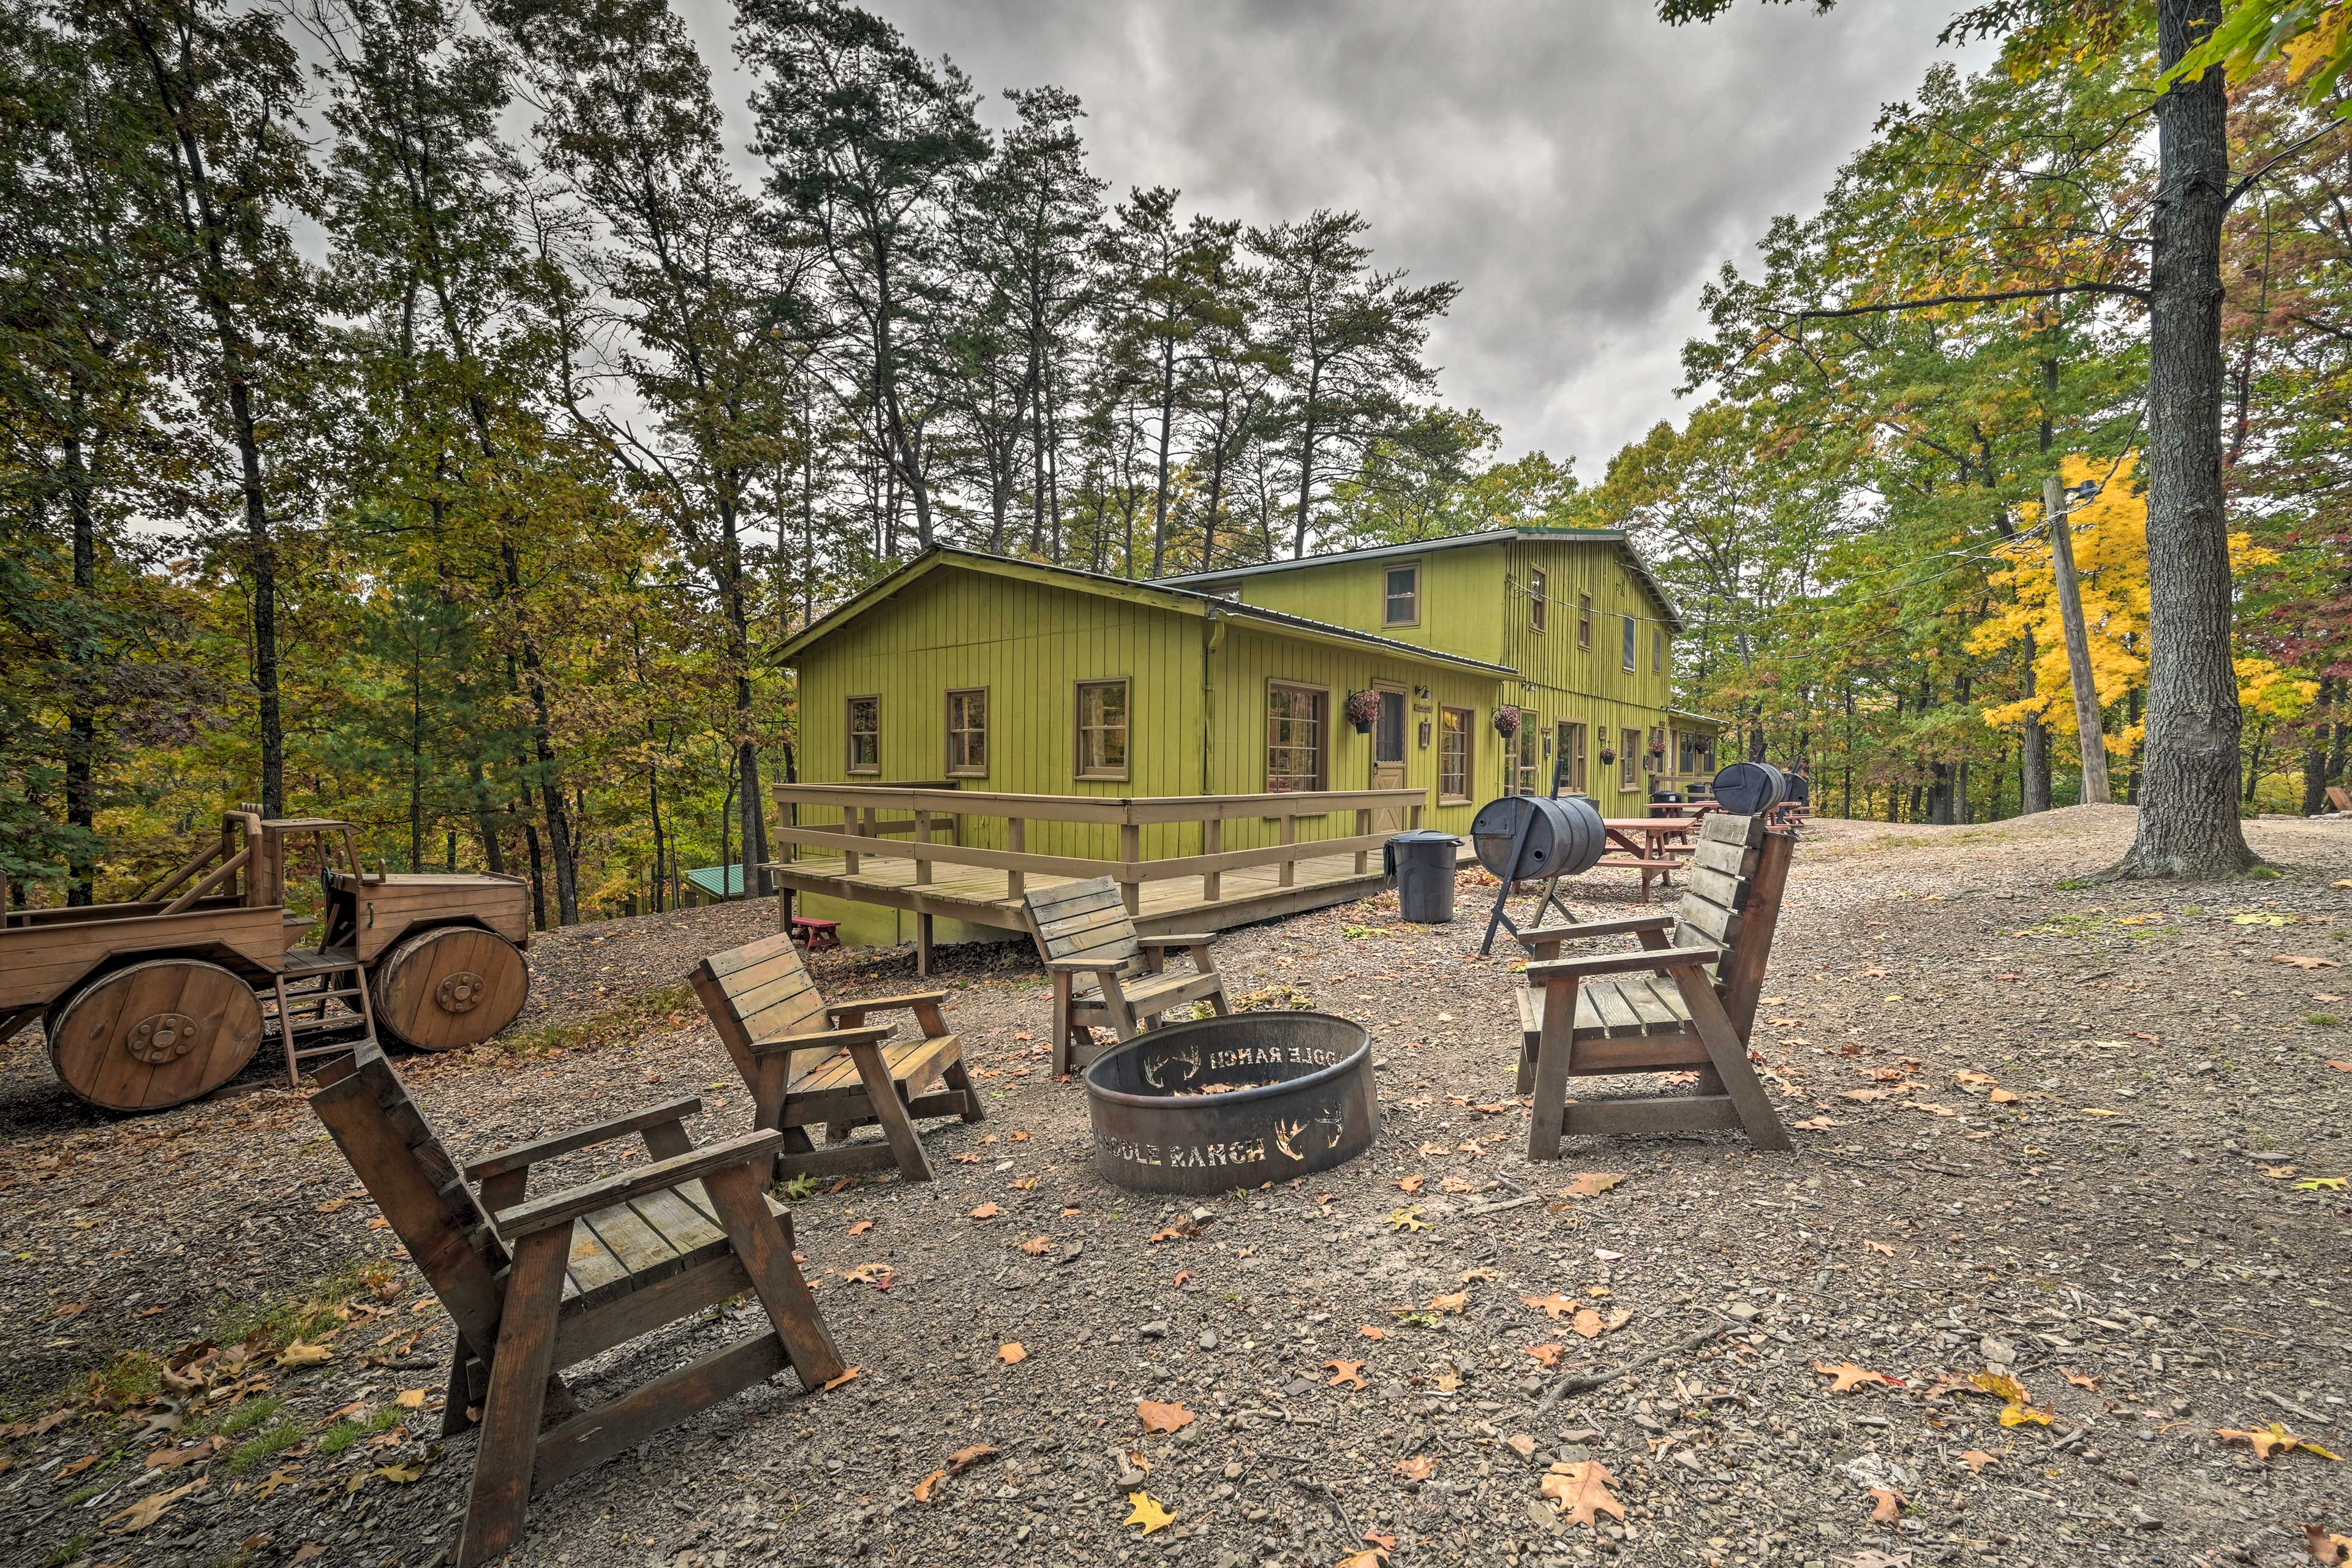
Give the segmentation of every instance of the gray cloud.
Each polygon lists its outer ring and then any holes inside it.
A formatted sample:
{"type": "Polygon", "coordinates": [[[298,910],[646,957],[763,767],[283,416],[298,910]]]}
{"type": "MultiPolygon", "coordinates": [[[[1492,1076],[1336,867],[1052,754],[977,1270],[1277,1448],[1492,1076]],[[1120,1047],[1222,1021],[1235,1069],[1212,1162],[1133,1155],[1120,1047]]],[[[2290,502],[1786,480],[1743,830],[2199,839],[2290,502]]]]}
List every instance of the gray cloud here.
{"type": "MultiPolygon", "coordinates": [[[[1446,5],[1110,0],[868,0],[926,54],[951,56],[986,94],[1052,81],[1082,97],[1092,166],[1121,195],[1129,185],[1173,184],[1194,209],[1263,223],[1327,205],[1364,212],[1381,264],[1465,285],[1433,346],[1449,399],[1478,406],[1501,425],[1508,450],[1541,446],[1596,478],[1611,452],[1659,419],[1679,417],[1677,352],[1698,325],[1697,288],[1726,259],[1747,261],[1771,215],[1811,208],[1841,161],[1865,138],[1882,103],[1908,97],[1933,58],[1947,5],[1853,0],[1824,17],[1806,6],[1742,5],[1713,26],[1667,29],[1645,0],[1481,0],[1446,5]]],[[[726,0],[675,0],[688,17],[732,109],[746,88],[726,47],[726,0]]]]}

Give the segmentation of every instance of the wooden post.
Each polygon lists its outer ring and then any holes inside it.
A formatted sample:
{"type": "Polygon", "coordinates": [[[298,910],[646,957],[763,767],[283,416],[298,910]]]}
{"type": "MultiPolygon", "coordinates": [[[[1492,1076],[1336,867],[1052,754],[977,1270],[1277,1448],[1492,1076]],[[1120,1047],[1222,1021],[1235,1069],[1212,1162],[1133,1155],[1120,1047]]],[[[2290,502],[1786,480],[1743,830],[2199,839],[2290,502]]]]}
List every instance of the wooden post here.
{"type": "MultiPolygon", "coordinates": [[[[1119,853],[1122,863],[1132,864],[1141,859],[1139,826],[1133,823],[1120,825],[1119,837],[1119,853]]],[[[1123,904],[1130,918],[1139,912],[1139,882],[1121,878],[1120,884],[1123,904]]]]}
{"type": "MultiPolygon", "coordinates": [[[[1284,846],[1295,846],[1297,841],[1297,817],[1286,813],[1280,819],[1279,843],[1284,846]]],[[[1296,857],[1284,858],[1279,864],[1278,885],[1284,887],[1293,886],[1295,882],[1296,857]]]]}
{"type": "Polygon", "coordinates": [[[920,847],[931,842],[931,814],[926,810],[918,809],[914,813],[913,842],[917,848],[914,862],[914,881],[919,884],[929,883],[931,879],[932,862],[920,853],[920,847]]]}
{"type": "MultiPolygon", "coordinates": [[[[864,808],[852,805],[845,808],[845,825],[852,836],[864,836],[864,808]]],[[[858,852],[845,850],[844,855],[844,875],[854,876],[859,873],[862,858],[858,852]]]]}
{"type": "Polygon", "coordinates": [[[1423,824],[1424,803],[1417,800],[1408,809],[1408,828],[1413,830],[1419,830],[1423,824]]]}
{"type": "MultiPolygon", "coordinates": [[[[1025,818],[1013,817],[1007,819],[1007,846],[1009,850],[1015,853],[1025,853],[1025,818]]],[[[1017,901],[1025,896],[1025,873],[1018,869],[1008,869],[1007,874],[1007,898],[1017,901]]]]}
{"type": "MultiPolygon", "coordinates": [[[[1222,818],[1213,816],[1202,823],[1202,853],[1212,855],[1222,852],[1222,818]]],[[[1202,880],[1202,897],[1205,901],[1215,902],[1221,899],[1222,876],[1220,872],[1211,871],[1204,874],[1202,880]]]]}
{"type": "Polygon", "coordinates": [[[931,955],[933,942],[933,917],[928,913],[919,913],[918,917],[917,926],[918,970],[919,977],[927,977],[930,974],[931,955]]]}
{"type": "MultiPolygon", "coordinates": [[[[1373,829],[1373,813],[1368,809],[1360,809],[1356,814],[1356,834],[1360,837],[1371,833],[1373,829]]],[[[1369,874],[1369,851],[1359,849],[1354,858],[1354,873],[1360,877],[1369,874]]]]}

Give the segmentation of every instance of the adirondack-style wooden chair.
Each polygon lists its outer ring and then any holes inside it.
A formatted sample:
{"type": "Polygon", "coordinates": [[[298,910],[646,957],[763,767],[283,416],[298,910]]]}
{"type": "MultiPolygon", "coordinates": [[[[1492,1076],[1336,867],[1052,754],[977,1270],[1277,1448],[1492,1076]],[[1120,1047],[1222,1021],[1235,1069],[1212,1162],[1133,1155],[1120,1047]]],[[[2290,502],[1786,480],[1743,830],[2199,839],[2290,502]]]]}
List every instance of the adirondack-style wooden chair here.
{"type": "Polygon", "coordinates": [[[362,1039],[352,1055],[321,1067],[310,1101],[459,1331],[443,1415],[444,1435],[481,1427],[457,1568],[472,1568],[502,1556],[520,1541],[530,1498],[789,1365],[807,1390],[842,1375],[843,1364],[794,1258],[790,1215],[761,1191],[779,1134],[760,1131],[696,1149],[682,1123],[701,1107],[692,1097],[530,1142],[460,1167],[373,1039],[362,1039]],[[759,1299],[772,1327],[596,1407],[582,1410],[561,1371],[748,1290],[759,1299]],[[642,1138],[651,1163],[533,1198],[527,1190],[532,1165],[633,1134],[642,1138]]]}
{"type": "Polygon", "coordinates": [[[1738,1130],[1759,1148],[1785,1152],[1793,1146],[1748,1057],[1748,1042],[1769,959],[1794,839],[1787,829],[1769,829],[1762,816],[1706,816],[1677,912],[1531,929],[1517,935],[1531,955],[1518,999],[1522,1036],[1517,1090],[1534,1096],[1528,1150],[1531,1160],[1558,1160],[1563,1135],[1738,1130]],[[1573,1077],[1696,1069],[1698,1080],[1691,1093],[1567,1102],[1568,1082],[1573,1077]],[[1560,957],[1561,944],[1588,937],[1638,935],[1642,951],[1560,957]]]}
{"type": "Polygon", "coordinates": [[[1024,895],[1033,931],[1053,984],[1055,1071],[1057,1077],[1085,1068],[1100,1051],[1092,1030],[1109,1027],[1119,1043],[1130,1040],[1175,1006],[1207,999],[1219,1016],[1230,1013],[1223,978],[1216,971],[1206,933],[1139,937],[1118,885],[1108,877],[1062,884],[1024,895]],[[1170,948],[1188,949],[1193,968],[1190,973],[1165,970],[1165,954],[1170,948]]]}
{"type": "Polygon", "coordinates": [[[782,933],[705,958],[690,975],[698,998],[754,1098],[756,1128],[780,1133],[772,1175],[847,1173],[895,1165],[908,1180],[929,1181],[933,1174],[913,1122],[918,1119],[955,1114],[970,1123],[983,1120],[983,1110],[941,1007],[946,993],[936,991],[832,1005],[824,1003],[793,940],[782,933]],[[818,1150],[805,1129],[824,1122],[836,1142],[867,1122],[879,1123],[886,1140],[818,1150]],[[921,1030],[920,1037],[891,1042],[891,1025],[866,1026],[869,1015],[911,1012],[921,1030]]]}

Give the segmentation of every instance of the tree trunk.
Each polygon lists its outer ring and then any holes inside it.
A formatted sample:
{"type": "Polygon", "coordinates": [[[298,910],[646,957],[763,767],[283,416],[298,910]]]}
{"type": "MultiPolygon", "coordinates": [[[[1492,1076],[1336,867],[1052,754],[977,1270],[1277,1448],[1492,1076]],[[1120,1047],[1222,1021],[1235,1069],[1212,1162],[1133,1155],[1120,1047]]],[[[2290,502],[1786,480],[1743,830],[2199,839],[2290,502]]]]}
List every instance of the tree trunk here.
{"type": "MultiPolygon", "coordinates": [[[[2185,876],[2211,879],[2236,875],[2257,859],[2243,840],[2233,785],[2242,721],[2231,655],[2231,590],[2221,471],[2221,243],[2229,174],[2225,79],[2218,68],[2158,99],[2159,182],[2153,220],[2148,399],[2148,554],[2151,594],[2149,690],[2142,801],[2134,845],[2113,874],[2126,877],[2185,876]]],[[[2210,34],[2217,9],[2201,0],[2158,0],[2159,58],[2168,68],[2210,34]]]]}
{"type": "Polygon", "coordinates": [[[2342,678],[2322,675],[2311,719],[2311,726],[2301,762],[2304,783],[2303,815],[2315,817],[2326,808],[2327,763],[2328,727],[2326,721],[2340,695],[2344,685],[2342,678]]]}
{"type": "MultiPolygon", "coordinates": [[[[2042,813],[2051,810],[2052,794],[2049,730],[2038,715],[2029,716],[2024,725],[2021,752],[2021,816],[2042,813]]],[[[2035,665],[2038,648],[2032,631],[2024,634],[2022,648],[2025,689],[2030,696],[2036,689],[2035,665]]]]}
{"type": "MultiPolygon", "coordinates": [[[[98,655],[87,628],[98,611],[95,578],[95,525],[90,503],[89,480],[78,435],[68,434],[64,442],[68,498],[73,532],[73,579],[79,604],[71,661],[74,668],[64,760],[66,820],[68,826],[94,835],[94,766],[96,748],[96,716],[93,688],[98,655]]],[[[87,847],[76,847],[69,869],[68,907],[86,907],[94,903],[95,865],[87,847]]],[[[77,388],[73,410],[79,416],[81,399],[77,388]]]]}

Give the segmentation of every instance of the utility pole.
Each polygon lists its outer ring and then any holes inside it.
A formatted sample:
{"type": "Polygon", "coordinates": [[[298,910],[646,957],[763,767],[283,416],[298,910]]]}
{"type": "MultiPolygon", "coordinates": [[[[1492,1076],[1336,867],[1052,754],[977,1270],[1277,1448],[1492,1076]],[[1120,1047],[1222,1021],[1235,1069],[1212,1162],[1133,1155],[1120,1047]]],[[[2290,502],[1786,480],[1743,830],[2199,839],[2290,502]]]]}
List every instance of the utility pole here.
{"type": "MultiPolygon", "coordinates": [[[[2043,487],[2044,515],[2053,556],[2055,582],[2062,613],[2077,718],[2083,772],[2082,801],[2106,804],[2112,799],[2105,744],[2071,539],[2069,495],[2055,474],[2045,477],[2043,487]]],[[[2096,486],[2086,481],[2081,498],[2086,501],[2097,494],[2096,486]]]]}

